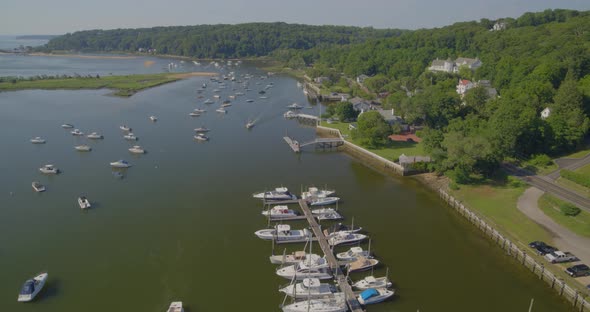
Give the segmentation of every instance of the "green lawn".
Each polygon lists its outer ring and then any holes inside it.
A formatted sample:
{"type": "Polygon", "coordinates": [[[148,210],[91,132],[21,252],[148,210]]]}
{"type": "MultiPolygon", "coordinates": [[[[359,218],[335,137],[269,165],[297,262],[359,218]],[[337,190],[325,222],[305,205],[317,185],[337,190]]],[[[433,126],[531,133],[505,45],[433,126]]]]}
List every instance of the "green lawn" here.
{"type": "Polygon", "coordinates": [[[590,154],[590,149],[588,148],[586,148],[581,150],[565,156],[562,157],[566,158],[582,158],[590,154]]]}
{"type": "Polygon", "coordinates": [[[545,194],[538,200],[539,208],[549,217],[557,223],[567,228],[573,232],[581,236],[590,237],[590,213],[583,210],[575,217],[562,215],[559,206],[567,203],[549,194],[545,194]]]}
{"type": "Polygon", "coordinates": [[[584,166],[573,171],[589,176],[590,176],[590,165],[585,165],[587,166],[584,166]]]}
{"type": "Polygon", "coordinates": [[[567,188],[587,197],[590,197],[590,189],[567,179],[561,177],[556,180],[556,183],[567,188]]]}
{"type": "Polygon", "coordinates": [[[491,222],[497,229],[513,238],[515,240],[526,243],[537,240],[551,242],[552,238],[549,232],[531,220],[517,209],[517,201],[527,187],[523,186],[513,186],[503,185],[500,183],[489,182],[476,185],[460,185],[460,189],[452,191],[453,195],[491,222]]]}
{"type": "Polygon", "coordinates": [[[0,91],[13,91],[31,89],[41,89],[48,90],[65,89],[69,90],[90,89],[99,89],[106,88],[115,90],[114,95],[126,97],[133,95],[135,93],[144,89],[179,80],[180,78],[167,73],[161,73],[159,74],[146,74],[118,76],[105,76],[98,78],[86,78],[80,77],[68,78],[32,80],[33,81],[23,80],[12,82],[13,81],[0,82],[0,91]]]}
{"type": "MultiPolygon", "coordinates": [[[[404,154],[408,156],[423,156],[427,154],[424,152],[422,144],[418,143],[410,142],[394,142],[390,141],[388,145],[382,148],[376,148],[378,149],[362,147],[380,156],[393,161],[397,161],[400,155],[404,154]]],[[[351,137],[349,127],[349,123],[337,122],[329,123],[322,121],[321,126],[337,129],[339,130],[346,140],[360,146],[360,144],[351,137]]]]}

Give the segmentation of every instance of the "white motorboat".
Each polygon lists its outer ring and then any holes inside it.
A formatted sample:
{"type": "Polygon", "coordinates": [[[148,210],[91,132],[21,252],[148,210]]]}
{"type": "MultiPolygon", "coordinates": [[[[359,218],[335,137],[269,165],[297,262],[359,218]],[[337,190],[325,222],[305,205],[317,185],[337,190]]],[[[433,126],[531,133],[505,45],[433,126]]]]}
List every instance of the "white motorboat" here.
{"type": "Polygon", "coordinates": [[[340,198],[336,197],[320,197],[316,198],[312,198],[307,200],[310,206],[314,206],[329,205],[334,204],[338,202],[340,198]]]}
{"type": "Polygon", "coordinates": [[[316,187],[310,187],[309,186],[308,191],[302,192],[301,197],[302,199],[315,198],[322,198],[329,197],[335,194],[337,192],[334,190],[323,189],[321,190],[316,187]]]}
{"type": "Polygon", "coordinates": [[[176,302],[172,302],[169,307],[167,311],[168,312],[184,312],[183,306],[182,302],[178,301],[176,302]]]}
{"type": "Polygon", "coordinates": [[[369,288],[360,293],[357,298],[359,302],[363,305],[379,303],[393,296],[395,292],[384,288],[369,288]]]}
{"type": "Polygon", "coordinates": [[[363,234],[356,233],[342,232],[337,232],[333,234],[328,238],[328,243],[332,246],[336,246],[340,245],[351,244],[359,242],[367,238],[367,236],[363,234]]]}
{"type": "Polygon", "coordinates": [[[300,262],[296,264],[277,269],[276,273],[277,275],[290,280],[302,280],[306,278],[316,278],[321,280],[328,279],[332,278],[332,274],[330,270],[329,266],[326,260],[323,258],[325,264],[309,266],[304,262],[300,262]]]}
{"type": "Polygon", "coordinates": [[[282,205],[278,205],[280,206],[275,206],[268,210],[266,210],[262,211],[262,215],[267,216],[265,217],[270,217],[270,220],[280,220],[287,219],[295,217],[299,216],[298,215],[294,210],[290,209],[287,208],[289,207],[282,205]]]}
{"type": "Polygon", "coordinates": [[[325,283],[321,283],[319,279],[315,278],[305,278],[302,282],[289,285],[278,290],[284,293],[290,297],[310,299],[319,298],[332,295],[338,291],[335,286],[331,284],[325,283]]]}
{"type": "Polygon", "coordinates": [[[309,299],[282,306],[283,312],[344,312],[348,311],[348,307],[343,297],[339,296],[331,298],[309,299]]]}
{"type": "Polygon", "coordinates": [[[57,169],[54,165],[48,164],[38,169],[43,173],[46,174],[57,174],[60,172],[58,168],[57,169]]]}
{"type": "Polygon", "coordinates": [[[194,112],[195,111],[191,112],[188,114],[192,117],[199,117],[201,114],[202,113],[194,112]]]}
{"type": "Polygon", "coordinates": [[[212,96],[214,97],[212,98],[219,99],[220,99],[220,95],[216,94],[212,96]]]}
{"type": "Polygon", "coordinates": [[[311,211],[314,216],[319,220],[338,220],[343,219],[343,216],[336,211],[335,209],[331,208],[321,208],[319,209],[315,209],[311,211]]]}
{"type": "Polygon", "coordinates": [[[251,129],[253,126],[254,128],[255,122],[253,121],[248,121],[245,127],[247,128],[245,129],[251,129]]]}
{"type": "Polygon", "coordinates": [[[205,127],[198,127],[200,128],[195,128],[194,131],[198,133],[205,133],[210,131],[210,129],[205,127]]]}
{"type": "Polygon", "coordinates": [[[127,162],[128,161],[122,160],[117,160],[119,161],[112,162],[110,163],[111,167],[118,168],[128,168],[132,166],[132,165],[127,162]]]}
{"type": "Polygon", "coordinates": [[[208,99],[204,101],[204,104],[212,104],[215,102],[210,99],[208,99]]]}
{"type": "Polygon", "coordinates": [[[34,144],[42,144],[46,143],[46,140],[45,140],[40,137],[36,137],[30,140],[30,142],[34,144]]]}
{"type": "Polygon", "coordinates": [[[209,140],[209,136],[208,138],[204,133],[196,133],[198,134],[194,136],[194,139],[198,141],[207,141],[209,140]]]}
{"type": "Polygon", "coordinates": [[[247,99],[246,102],[251,103],[255,101],[252,99],[247,99]]]}
{"type": "Polygon", "coordinates": [[[62,124],[61,127],[65,129],[69,129],[74,128],[74,125],[70,124],[65,123],[67,124],[62,124]]]}
{"type": "Polygon", "coordinates": [[[304,107],[296,103],[294,103],[292,104],[287,106],[287,108],[292,109],[299,110],[297,109],[301,109],[304,107]]]}
{"type": "Polygon", "coordinates": [[[79,145],[74,147],[77,151],[84,152],[88,152],[92,150],[92,149],[89,145],[83,144],[84,145],[79,145]]]}
{"type": "Polygon", "coordinates": [[[40,183],[41,182],[35,181],[33,182],[32,183],[32,187],[35,191],[36,192],[44,192],[46,190],[45,186],[40,183]]]}
{"type": "Polygon", "coordinates": [[[215,112],[224,113],[224,114],[228,112],[223,108],[219,108],[215,110],[217,111],[215,112]]]}
{"type": "Polygon", "coordinates": [[[264,240],[273,240],[277,242],[304,242],[310,239],[311,233],[307,229],[299,230],[291,230],[290,226],[285,224],[279,224],[274,227],[276,228],[258,230],[255,233],[256,236],[264,240]]]}
{"type": "Polygon", "coordinates": [[[387,277],[388,276],[380,277],[368,276],[363,279],[353,283],[352,286],[356,289],[361,290],[365,290],[371,288],[388,288],[392,286],[392,284],[387,277]]]}
{"type": "Polygon", "coordinates": [[[324,230],[324,235],[328,236],[336,232],[341,232],[358,233],[358,232],[362,231],[362,227],[355,226],[353,225],[349,226],[342,223],[338,223],[331,226],[327,229],[324,230]]]}
{"type": "Polygon", "coordinates": [[[100,134],[96,132],[92,132],[92,133],[87,135],[87,138],[90,139],[103,139],[104,137],[100,134]]]}
{"type": "Polygon", "coordinates": [[[149,119],[153,122],[155,122],[159,119],[157,117],[152,115],[152,116],[149,117],[149,119]]]}
{"type": "Polygon", "coordinates": [[[136,145],[128,149],[129,151],[130,152],[134,154],[143,154],[147,152],[140,146],[136,145]]]}
{"type": "Polygon", "coordinates": [[[296,199],[296,196],[290,193],[286,187],[279,187],[272,191],[253,194],[254,199],[255,198],[262,199],[269,201],[293,200],[296,199]]]}
{"type": "Polygon", "coordinates": [[[18,298],[18,302],[28,302],[32,300],[37,296],[44,286],[46,282],[48,275],[47,273],[42,273],[33,278],[26,281],[20,291],[18,298]]]}
{"type": "Polygon", "coordinates": [[[123,136],[123,138],[130,141],[134,141],[138,140],[138,137],[133,134],[135,133],[130,132],[129,133],[123,136]]]}
{"type": "Polygon", "coordinates": [[[197,108],[193,110],[193,112],[201,114],[206,112],[206,111],[205,109],[201,109],[197,108]]]}
{"type": "Polygon", "coordinates": [[[287,112],[283,114],[283,117],[288,119],[295,118],[299,115],[298,114],[292,111],[287,111],[287,112]]]}
{"type": "Polygon", "coordinates": [[[215,89],[211,92],[218,93],[221,91],[219,89],[215,89]]]}
{"type": "Polygon", "coordinates": [[[354,261],[360,256],[367,258],[371,258],[370,253],[368,250],[363,250],[363,248],[361,247],[351,247],[348,251],[339,253],[336,254],[336,258],[339,260],[344,261],[354,261]]]}
{"type": "Polygon", "coordinates": [[[360,256],[357,256],[356,260],[345,265],[348,272],[349,273],[357,272],[367,270],[372,268],[379,264],[379,261],[376,259],[367,258],[359,255],[360,256]]]}
{"type": "Polygon", "coordinates": [[[265,96],[260,96],[259,99],[266,99],[269,97],[265,96]]]}
{"type": "Polygon", "coordinates": [[[119,128],[124,131],[132,131],[132,128],[125,125],[121,125],[119,128]]]}
{"type": "Polygon", "coordinates": [[[272,264],[291,265],[304,261],[308,263],[319,265],[323,260],[320,260],[322,257],[316,254],[311,254],[304,251],[296,251],[290,254],[278,255],[274,255],[270,256],[270,261],[272,264]]]}
{"type": "Polygon", "coordinates": [[[91,207],[91,205],[88,199],[84,196],[80,196],[79,198],[78,196],[78,203],[81,209],[86,209],[91,207]]]}
{"type": "Polygon", "coordinates": [[[224,108],[232,106],[232,104],[227,102],[225,102],[220,106],[224,108]]]}
{"type": "Polygon", "coordinates": [[[77,136],[81,136],[85,134],[78,129],[75,129],[69,133],[73,134],[71,135],[77,136]]]}

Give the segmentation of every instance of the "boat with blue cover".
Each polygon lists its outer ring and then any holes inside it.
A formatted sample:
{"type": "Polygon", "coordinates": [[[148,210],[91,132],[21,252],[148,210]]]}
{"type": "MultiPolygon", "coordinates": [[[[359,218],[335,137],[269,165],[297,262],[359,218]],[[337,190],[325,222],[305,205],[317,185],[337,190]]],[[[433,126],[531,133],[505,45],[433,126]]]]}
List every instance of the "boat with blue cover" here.
{"type": "Polygon", "coordinates": [[[384,288],[370,288],[361,292],[357,298],[359,302],[363,305],[373,304],[382,302],[387,299],[394,295],[394,291],[389,290],[384,288]]]}
{"type": "Polygon", "coordinates": [[[28,302],[34,299],[42,289],[47,279],[48,273],[42,273],[37,276],[33,278],[26,281],[20,291],[18,298],[18,302],[28,302]]]}

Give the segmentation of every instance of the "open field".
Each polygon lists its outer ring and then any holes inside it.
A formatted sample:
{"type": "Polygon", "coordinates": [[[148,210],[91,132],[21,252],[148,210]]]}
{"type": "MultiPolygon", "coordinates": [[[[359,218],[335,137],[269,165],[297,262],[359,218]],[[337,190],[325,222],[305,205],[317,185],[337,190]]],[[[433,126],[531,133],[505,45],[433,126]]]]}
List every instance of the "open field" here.
{"type": "Polygon", "coordinates": [[[561,213],[559,206],[567,203],[549,194],[544,194],[539,200],[539,208],[549,217],[554,221],[564,227],[581,236],[590,237],[590,214],[583,210],[576,216],[567,216],[561,213]]]}

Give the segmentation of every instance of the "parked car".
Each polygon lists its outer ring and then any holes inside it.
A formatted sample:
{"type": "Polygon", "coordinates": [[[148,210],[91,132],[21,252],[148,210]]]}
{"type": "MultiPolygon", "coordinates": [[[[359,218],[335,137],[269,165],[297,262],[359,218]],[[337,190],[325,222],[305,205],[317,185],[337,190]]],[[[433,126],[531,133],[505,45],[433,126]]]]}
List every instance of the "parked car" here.
{"type": "Polygon", "coordinates": [[[556,251],[557,249],[553,247],[548,245],[545,243],[541,241],[536,241],[529,243],[529,247],[534,248],[538,255],[544,255],[556,251]]]}
{"type": "Polygon", "coordinates": [[[571,267],[570,267],[565,270],[567,274],[573,277],[589,276],[590,274],[590,267],[584,264],[578,264],[580,265],[575,265],[571,267]]]}
{"type": "Polygon", "coordinates": [[[572,254],[568,252],[557,251],[553,251],[555,252],[545,254],[545,256],[544,256],[546,260],[552,263],[561,263],[565,262],[576,261],[577,257],[572,254]]]}

